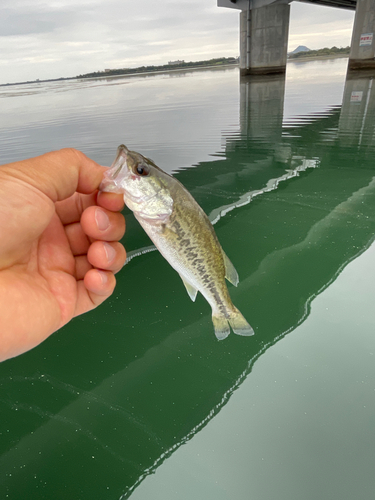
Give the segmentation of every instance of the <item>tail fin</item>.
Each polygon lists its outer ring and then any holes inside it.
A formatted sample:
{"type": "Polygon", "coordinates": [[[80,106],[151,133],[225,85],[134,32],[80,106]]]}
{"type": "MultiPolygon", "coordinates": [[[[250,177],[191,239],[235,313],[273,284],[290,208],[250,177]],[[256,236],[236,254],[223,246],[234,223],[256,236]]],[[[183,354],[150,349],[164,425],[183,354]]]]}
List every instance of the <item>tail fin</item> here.
{"type": "Polygon", "coordinates": [[[251,336],[255,334],[253,329],[238,309],[234,307],[234,309],[230,316],[229,321],[230,325],[232,328],[235,334],[245,336],[251,336]]]}
{"type": "Polygon", "coordinates": [[[226,338],[230,333],[230,329],[228,321],[225,317],[224,315],[214,315],[213,313],[212,317],[212,321],[214,326],[215,332],[215,334],[218,340],[222,340],[226,338]]]}
{"type": "Polygon", "coordinates": [[[238,309],[234,307],[233,311],[230,313],[230,317],[227,319],[224,315],[216,314],[212,314],[212,319],[215,331],[215,334],[218,340],[223,340],[230,334],[230,330],[229,323],[232,328],[235,334],[245,336],[249,336],[254,335],[254,331],[238,309]]]}

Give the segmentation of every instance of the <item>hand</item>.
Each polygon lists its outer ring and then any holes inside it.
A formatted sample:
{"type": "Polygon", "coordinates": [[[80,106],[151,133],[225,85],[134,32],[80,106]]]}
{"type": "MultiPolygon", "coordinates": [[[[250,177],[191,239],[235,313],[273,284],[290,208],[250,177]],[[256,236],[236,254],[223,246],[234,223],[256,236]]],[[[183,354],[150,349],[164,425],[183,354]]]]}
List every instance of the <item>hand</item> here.
{"type": "Polygon", "coordinates": [[[73,318],[96,307],[112,294],[115,286],[114,274],[124,266],[126,255],[125,250],[119,242],[125,231],[125,219],[119,212],[123,207],[122,195],[97,192],[105,167],[100,166],[75,149],[64,149],[24,161],[0,166],[0,361],[20,354],[34,347],[73,318]]]}

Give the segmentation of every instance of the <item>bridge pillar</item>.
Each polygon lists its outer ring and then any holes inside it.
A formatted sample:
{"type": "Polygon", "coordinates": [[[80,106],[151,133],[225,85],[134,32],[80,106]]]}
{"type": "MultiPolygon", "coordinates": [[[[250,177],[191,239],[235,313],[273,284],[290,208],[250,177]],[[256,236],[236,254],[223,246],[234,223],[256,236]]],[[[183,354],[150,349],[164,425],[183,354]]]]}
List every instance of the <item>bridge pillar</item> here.
{"type": "Polygon", "coordinates": [[[375,71],[349,71],[346,79],[338,130],[340,142],[347,147],[360,146],[364,149],[368,147],[370,155],[375,144],[375,87],[374,83],[375,71]]]}
{"type": "Polygon", "coordinates": [[[375,0],[357,0],[356,12],[355,16],[348,67],[350,69],[375,68],[375,62],[374,58],[375,54],[375,0]]]}
{"type": "Polygon", "coordinates": [[[241,75],[260,74],[283,73],[286,69],[290,6],[287,4],[272,4],[256,8],[243,10],[240,14],[240,69],[241,75]]]}

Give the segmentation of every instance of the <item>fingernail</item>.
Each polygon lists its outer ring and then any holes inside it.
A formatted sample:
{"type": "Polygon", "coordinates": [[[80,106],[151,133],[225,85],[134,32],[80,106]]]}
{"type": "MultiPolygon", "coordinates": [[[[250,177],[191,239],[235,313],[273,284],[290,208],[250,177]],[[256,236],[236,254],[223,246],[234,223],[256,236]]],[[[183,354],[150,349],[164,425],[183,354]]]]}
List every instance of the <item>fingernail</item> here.
{"type": "Polygon", "coordinates": [[[108,262],[109,262],[113,261],[116,255],[116,251],[115,250],[109,243],[105,242],[103,242],[104,248],[108,262]]]}
{"type": "Polygon", "coordinates": [[[103,285],[107,283],[108,281],[108,277],[107,273],[106,273],[102,271],[98,270],[99,276],[100,274],[101,281],[103,285]]]}
{"type": "Polygon", "coordinates": [[[95,218],[97,225],[97,226],[100,231],[104,231],[109,228],[110,223],[109,219],[107,215],[104,211],[100,209],[96,209],[95,214],[95,218]]]}

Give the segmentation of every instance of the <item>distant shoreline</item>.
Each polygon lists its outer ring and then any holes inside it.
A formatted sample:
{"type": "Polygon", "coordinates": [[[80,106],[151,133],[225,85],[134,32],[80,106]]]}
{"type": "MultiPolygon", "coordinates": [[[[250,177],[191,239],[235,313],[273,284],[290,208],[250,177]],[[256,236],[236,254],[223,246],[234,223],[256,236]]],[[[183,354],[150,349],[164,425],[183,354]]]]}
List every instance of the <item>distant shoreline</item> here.
{"type": "MultiPolygon", "coordinates": [[[[209,64],[203,65],[198,62],[197,65],[188,65],[176,68],[167,68],[163,66],[149,71],[135,71],[139,68],[134,68],[134,72],[130,72],[113,74],[104,72],[95,74],[95,76],[87,76],[81,75],[73,77],[64,77],[53,79],[48,79],[2,84],[0,84],[0,87],[6,87],[40,83],[58,82],[76,80],[82,81],[82,80],[118,78],[131,77],[148,76],[156,74],[162,74],[179,73],[211,69],[226,69],[240,66],[238,62],[233,62],[221,64],[209,64]]],[[[340,54],[334,54],[303,56],[296,58],[287,58],[287,64],[292,63],[305,62],[317,60],[325,60],[341,58],[349,58],[349,54],[345,53],[340,54]]]]}
{"type": "Polygon", "coordinates": [[[239,67],[238,63],[236,64],[231,63],[229,64],[224,64],[219,66],[215,65],[200,66],[181,68],[174,69],[156,70],[145,72],[144,71],[140,72],[120,74],[105,75],[105,74],[94,76],[82,78],[83,77],[74,77],[75,80],[85,80],[102,79],[132,77],[147,76],[164,74],[177,73],[182,73],[203,70],[216,70],[232,68],[239,67]]]}
{"type": "Polygon", "coordinates": [[[341,54],[333,54],[321,55],[303,56],[296,58],[288,58],[287,61],[288,64],[292,62],[293,63],[303,61],[303,62],[315,60],[323,60],[341,58],[349,58],[349,54],[345,53],[341,54]]]}
{"type": "Polygon", "coordinates": [[[102,71],[84,74],[72,77],[63,77],[51,79],[38,79],[31,81],[18,82],[12,83],[0,84],[0,87],[5,87],[30,84],[56,82],[74,80],[80,80],[106,78],[135,76],[168,73],[197,70],[202,69],[210,69],[232,67],[238,66],[238,59],[231,57],[224,57],[209,60],[190,62],[181,61],[180,64],[172,65],[150,66],[145,66],[134,68],[128,68],[102,71]]]}

